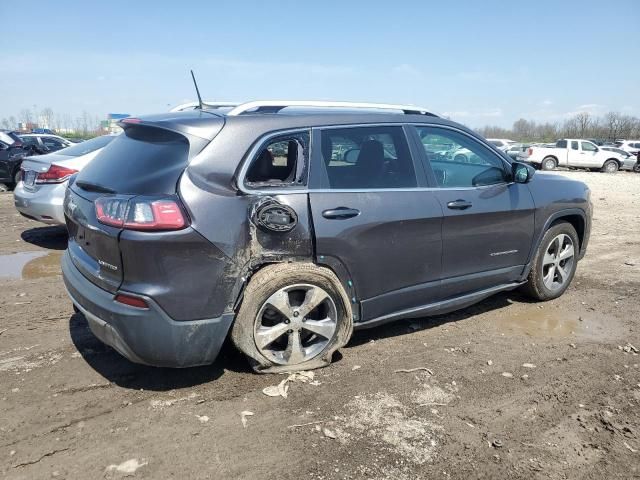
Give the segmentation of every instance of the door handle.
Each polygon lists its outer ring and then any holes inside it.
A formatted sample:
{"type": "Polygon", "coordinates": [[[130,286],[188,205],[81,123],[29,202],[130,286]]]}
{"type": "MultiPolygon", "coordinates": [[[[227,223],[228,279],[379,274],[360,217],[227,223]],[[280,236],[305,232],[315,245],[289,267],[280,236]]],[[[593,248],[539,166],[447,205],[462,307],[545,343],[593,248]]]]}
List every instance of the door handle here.
{"type": "Polygon", "coordinates": [[[449,209],[462,210],[472,207],[472,203],[465,200],[459,199],[458,200],[452,201],[447,203],[447,206],[449,209]]]}
{"type": "Polygon", "coordinates": [[[322,213],[323,217],[329,219],[346,219],[358,216],[361,212],[359,210],[346,207],[336,207],[338,208],[325,210],[322,213]]]}

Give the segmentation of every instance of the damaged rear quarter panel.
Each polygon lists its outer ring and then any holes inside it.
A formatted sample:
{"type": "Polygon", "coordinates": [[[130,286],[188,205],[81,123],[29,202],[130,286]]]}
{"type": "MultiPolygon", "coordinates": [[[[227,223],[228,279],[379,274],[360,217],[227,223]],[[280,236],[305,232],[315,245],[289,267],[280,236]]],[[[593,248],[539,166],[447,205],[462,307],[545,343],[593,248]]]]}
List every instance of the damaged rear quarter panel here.
{"type": "Polygon", "coordinates": [[[221,300],[219,304],[213,305],[216,315],[232,310],[245,284],[253,272],[265,264],[289,261],[313,261],[313,248],[311,224],[309,216],[308,197],[306,193],[293,193],[284,195],[246,194],[239,192],[232,187],[216,186],[209,183],[205,184],[195,175],[184,174],[180,184],[180,194],[189,210],[193,228],[224,254],[224,269],[216,269],[210,273],[218,276],[215,283],[216,292],[199,292],[221,300]],[[297,218],[296,225],[289,232],[273,232],[257,226],[255,215],[260,205],[270,200],[289,206],[295,211],[297,218]]]}

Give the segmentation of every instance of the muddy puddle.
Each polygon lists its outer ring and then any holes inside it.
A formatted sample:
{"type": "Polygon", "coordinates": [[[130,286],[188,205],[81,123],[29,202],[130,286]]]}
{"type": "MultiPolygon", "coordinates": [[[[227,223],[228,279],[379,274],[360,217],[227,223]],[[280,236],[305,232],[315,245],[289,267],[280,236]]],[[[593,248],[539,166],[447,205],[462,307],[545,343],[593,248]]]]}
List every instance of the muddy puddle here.
{"type": "Polygon", "coordinates": [[[501,330],[506,330],[535,337],[567,337],[580,332],[585,328],[584,322],[580,321],[578,317],[565,311],[533,308],[524,312],[515,312],[507,318],[502,318],[496,322],[496,326],[501,330]]]}
{"type": "Polygon", "coordinates": [[[40,251],[36,252],[21,252],[13,254],[4,255],[0,255],[0,280],[13,280],[17,279],[30,280],[54,276],[60,274],[60,266],[61,252],[53,252],[40,251]]]}

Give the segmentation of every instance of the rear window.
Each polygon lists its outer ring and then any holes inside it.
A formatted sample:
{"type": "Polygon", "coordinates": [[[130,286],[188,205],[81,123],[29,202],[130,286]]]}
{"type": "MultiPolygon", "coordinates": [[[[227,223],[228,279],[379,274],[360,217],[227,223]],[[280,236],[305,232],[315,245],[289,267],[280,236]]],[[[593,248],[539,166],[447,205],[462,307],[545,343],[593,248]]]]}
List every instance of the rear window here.
{"type": "Polygon", "coordinates": [[[189,153],[189,141],[183,135],[163,129],[145,126],[131,126],[104,148],[77,176],[76,185],[85,190],[99,190],[125,194],[146,194],[175,193],[178,180],[188,163],[189,153]]]}

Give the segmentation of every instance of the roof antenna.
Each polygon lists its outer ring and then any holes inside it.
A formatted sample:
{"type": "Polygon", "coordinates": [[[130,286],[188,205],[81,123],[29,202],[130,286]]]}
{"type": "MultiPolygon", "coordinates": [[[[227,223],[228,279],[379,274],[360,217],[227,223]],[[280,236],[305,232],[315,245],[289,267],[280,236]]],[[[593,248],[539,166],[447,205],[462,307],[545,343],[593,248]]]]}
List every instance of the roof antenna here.
{"type": "Polygon", "coordinates": [[[195,77],[193,70],[190,70],[191,74],[198,98],[199,105],[198,109],[203,110],[203,104],[202,100],[197,83],[195,77]]]}

